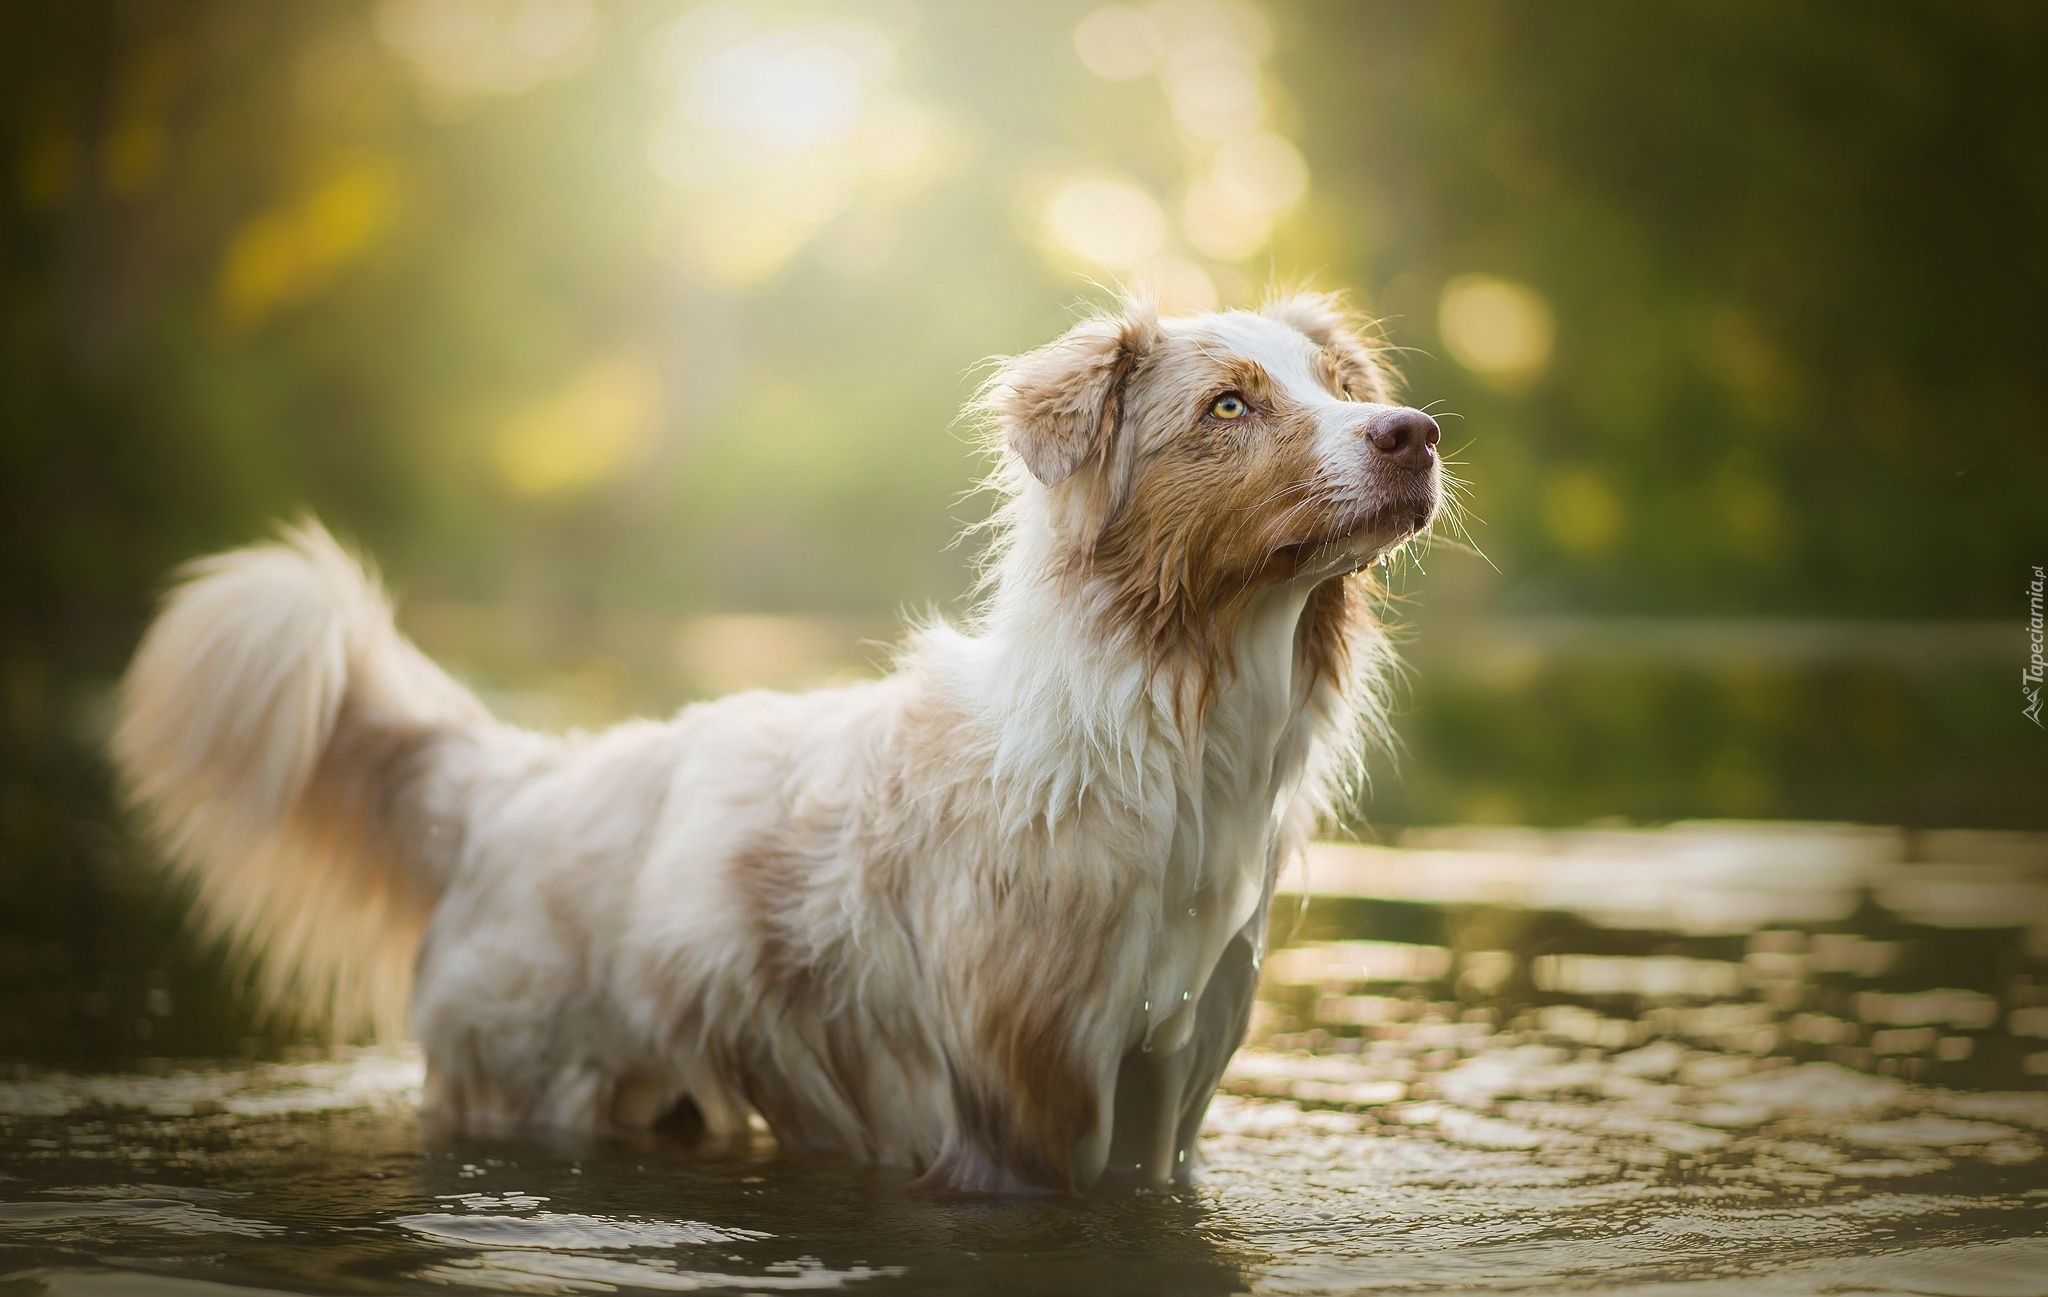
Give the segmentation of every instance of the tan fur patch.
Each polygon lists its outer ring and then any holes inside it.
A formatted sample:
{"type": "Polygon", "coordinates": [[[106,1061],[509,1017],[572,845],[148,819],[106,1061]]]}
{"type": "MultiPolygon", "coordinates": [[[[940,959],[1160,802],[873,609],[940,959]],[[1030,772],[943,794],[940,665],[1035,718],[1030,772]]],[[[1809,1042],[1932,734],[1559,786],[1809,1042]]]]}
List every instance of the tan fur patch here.
{"type": "Polygon", "coordinates": [[[1075,1053],[1068,1007],[1084,1000],[1091,969],[1069,969],[1064,976],[1042,968],[1031,975],[1003,979],[1006,984],[991,988],[981,1026],[981,1045],[1007,1087],[1002,1099],[992,1102],[967,1087],[961,1110],[963,1122],[1000,1163],[1031,1182],[1065,1189],[1073,1187],[1073,1159],[1080,1141],[1091,1132],[1097,1117],[1097,1099],[1089,1077],[1075,1053]]]}
{"type": "MultiPolygon", "coordinates": [[[[351,698],[345,701],[331,738],[289,819],[284,836],[269,848],[301,870],[302,886],[318,893],[315,902],[296,913],[274,908],[266,946],[303,952],[332,951],[322,962],[342,970],[325,978],[281,960],[257,965],[268,1000],[280,1006],[308,1004],[337,1035],[352,1023],[371,1022],[381,1035],[395,1039],[403,1034],[411,962],[432,911],[433,895],[418,883],[412,858],[424,838],[411,795],[442,731],[439,727],[367,722],[351,698]]],[[[214,885],[218,875],[206,875],[201,882],[214,885]]]]}
{"type": "Polygon", "coordinates": [[[793,933],[801,929],[798,915],[811,867],[810,862],[777,843],[760,843],[731,857],[730,877],[746,908],[756,940],[758,981],[785,1005],[809,999],[815,989],[813,969],[792,941],[793,933]]]}
{"type": "Polygon", "coordinates": [[[1128,311],[1122,319],[1085,320],[1053,344],[1011,362],[986,398],[1010,430],[1010,445],[1037,478],[1053,486],[1071,476],[1083,463],[1105,452],[1121,419],[1123,387],[1133,366],[1158,340],[1157,318],[1145,309],[1128,311]]]}
{"type": "Polygon", "coordinates": [[[1187,420],[1193,427],[1143,466],[1126,505],[1089,549],[1086,572],[1110,592],[1101,613],[1113,627],[1131,630],[1148,648],[1155,666],[1191,672],[1189,701],[1197,718],[1231,671],[1235,629],[1247,605],[1262,588],[1297,575],[1309,547],[1341,538],[1350,519],[1318,472],[1315,454],[1316,424],[1312,414],[1291,404],[1256,364],[1236,357],[1219,361],[1194,353],[1162,358],[1144,379],[1153,418],[1187,420]],[[1209,400],[1228,389],[1242,393],[1253,409],[1228,424],[1202,414],[1209,400]]]}
{"type": "MultiPolygon", "coordinates": [[[[861,1131],[870,1130],[874,1101],[866,1035],[877,1026],[850,1006],[833,1002],[839,990],[830,980],[835,968],[842,978],[847,970],[837,963],[824,967],[803,944],[802,906],[815,865],[808,857],[784,844],[777,837],[758,843],[732,857],[732,879],[745,905],[756,942],[755,968],[762,1027],[773,1031],[792,1024],[818,1074],[854,1117],[861,1131]]],[[[811,1146],[842,1146],[847,1137],[859,1138],[859,1132],[828,1129],[790,1092],[790,1068],[800,1061],[774,1058],[757,1040],[742,1041],[728,1059],[727,1070],[735,1086],[762,1115],[779,1138],[811,1146]]],[[[844,1151],[871,1156],[870,1149],[858,1145],[844,1151]]]]}
{"type": "Polygon", "coordinates": [[[1310,679],[1342,691],[1350,675],[1354,637],[1371,622],[1365,589],[1370,579],[1360,573],[1325,580],[1312,592],[1297,631],[1298,655],[1310,679]]]}

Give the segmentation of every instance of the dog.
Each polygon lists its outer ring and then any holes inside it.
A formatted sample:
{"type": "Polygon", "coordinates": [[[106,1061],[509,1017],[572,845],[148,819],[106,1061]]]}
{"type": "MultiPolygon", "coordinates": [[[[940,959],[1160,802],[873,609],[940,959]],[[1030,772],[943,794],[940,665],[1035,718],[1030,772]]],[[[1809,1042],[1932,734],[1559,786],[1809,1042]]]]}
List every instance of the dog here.
{"type": "Polygon", "coordinates": [[[114,761],[212,932],[254,959],[264,998],[352,1030],[411,1031],[426,1056],[425,1111],[459,1128],[643,1129],[687,1117],[713,1137],[767,1127],[784,1149],[828,1151],[918,1173],[922,1184],[969,1192],[1078,1191],[1100,1184],[1177,1185],[1195,1174],[1198,1126],[1248,1022],[1276,874],[1355,780],[1365,746],[1384,730],[1391,651],[1372,610],[1372,564],[1426,531],[1442,500],[1435,421],[1394,402],[1379,347],[1333,296],[1298,293],[1249,309],[1168,319],[1134,299],[1000,365],[975,399],[991,434],[1000,498],[975,613],[909,634],[887,677],[799,695],[752,691],[593,734],[543,735],[505,725],[401,636],[375,578],[313,522],[186,568],[125,674],[114,761]]]}

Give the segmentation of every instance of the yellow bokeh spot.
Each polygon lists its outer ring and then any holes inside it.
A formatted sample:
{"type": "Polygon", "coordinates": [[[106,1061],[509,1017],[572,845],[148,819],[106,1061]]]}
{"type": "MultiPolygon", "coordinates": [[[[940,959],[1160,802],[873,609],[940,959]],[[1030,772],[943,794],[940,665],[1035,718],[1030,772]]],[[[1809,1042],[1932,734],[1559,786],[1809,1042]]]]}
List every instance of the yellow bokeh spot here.
{"type": "Polygon", "coordinates": [[[1513,389],[1535,380],[1547,367],[1555,340],[1555,320],[1547,301],[1530,286],[1492,276],[1467,274],[1451,279],[1444,289],[1439,310],[1439,331],[1454,360],[1495,385],[1513,389]]]}
{"type": "Polygon", "coordinates": [[[492,459],[504,484],[517,495],[536,498],[575,494],[613,477],[638,462],[651,445],[664,407],[663,383],[651,363],[639,358],[609,357],[587,365],[554,394],[515,415],[500,428],[492,444],[492,459]]]}
{"type": "Polygon", "coordinates": [[[1553,474],[1544,495],[1544,520],[1553,538],[1569,552],[1589,556],[1607,552],[1621,536],[1626,514],[1620,498],[1602,476],[1588,469],[1572,469],[1553,474]]]}
{"type": "Polygon", "coordinates": [[[396,186],[389,169],[368,158],[359,158],[336,170],[307,197],[301,216],[303,234],[314,255],[336,265],[359,254],[386,225],[392,214],[396,186]]]}
{"type": "Polygon", "coordinates": [[[359,150],[335,159],[302,195],[254,215],[237,231],[224,258],[216,293],[228,319],[244,328],[259,324],[281,309],[312,299],[327,287],[342,268],[365,252],[389,227],[397,210],[398,186],[395,168],[382,156],[359,150]]]}

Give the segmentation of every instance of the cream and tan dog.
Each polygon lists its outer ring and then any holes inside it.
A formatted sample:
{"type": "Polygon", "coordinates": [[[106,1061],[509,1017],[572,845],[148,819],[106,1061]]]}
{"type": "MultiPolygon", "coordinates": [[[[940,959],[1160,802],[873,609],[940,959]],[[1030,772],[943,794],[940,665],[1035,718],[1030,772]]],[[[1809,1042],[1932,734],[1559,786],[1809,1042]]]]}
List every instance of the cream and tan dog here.
{"type": "Polygon", "coordinates": [[[428,1107],[462,1126],[648,1127],[692,1108],[712,1133],[744,1131],[757,1113],[785,1147],[831,1151],[923,1172],[927,1183],[966,1190],[1075,1189],[1107,1180],[1162,1185],[1187,1179],[1203,1110],[1246,1026],[1275,874],[1355,771],[1360,747],[1379,727],[1388,649],[1366,606],[1363,569],[1428,526],[1441,498],[1434,422],[1392,402],[1374,353],[1330,297],[1296,294],[1251,311],[1163,319],[1137,302],[1002,365],[980,400],[1002,440],[1001,505],[981,605],[970,624],[918,630],[886,678],[797,696],[754,691],[595,734],[541,735],[504,725],[399,635],[375,583],[315,525],[193,565],[148,633],[128,674],[115,756],[216,931],[256,957],[271,1002],[394,1033],[408,1020],[428,1059],[428,1107]]]}

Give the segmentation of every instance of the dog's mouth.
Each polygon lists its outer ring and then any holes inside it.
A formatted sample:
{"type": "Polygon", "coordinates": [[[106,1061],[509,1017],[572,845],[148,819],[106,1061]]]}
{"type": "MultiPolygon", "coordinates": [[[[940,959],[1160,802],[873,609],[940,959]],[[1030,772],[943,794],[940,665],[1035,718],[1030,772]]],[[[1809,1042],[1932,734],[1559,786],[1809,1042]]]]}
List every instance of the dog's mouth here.
{"type": "Polygon", "coordinates": [[[1433,481],[1396,499],[1359,510],[1331,536],[1286,547],[1285,553],[1298,573],[1322,579],[1362,570],[1407,540],[1428,530],[1440,505],[1433,481]]]}

